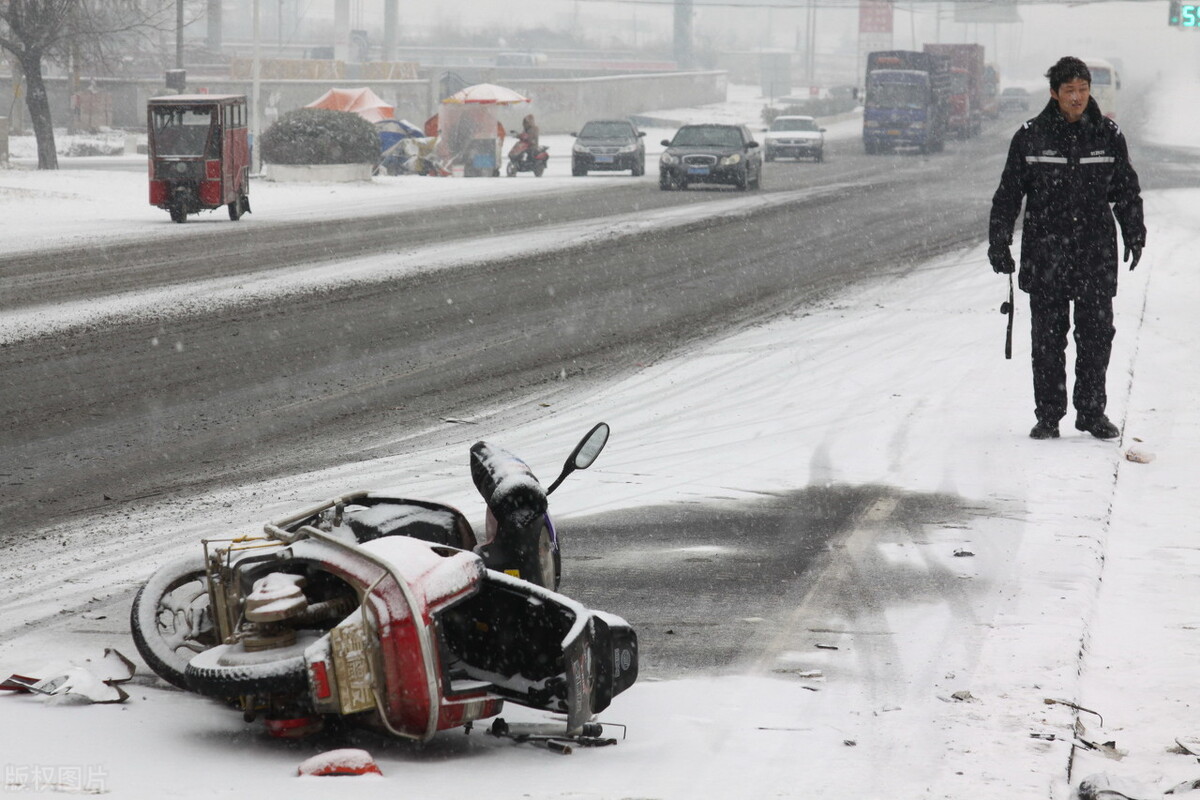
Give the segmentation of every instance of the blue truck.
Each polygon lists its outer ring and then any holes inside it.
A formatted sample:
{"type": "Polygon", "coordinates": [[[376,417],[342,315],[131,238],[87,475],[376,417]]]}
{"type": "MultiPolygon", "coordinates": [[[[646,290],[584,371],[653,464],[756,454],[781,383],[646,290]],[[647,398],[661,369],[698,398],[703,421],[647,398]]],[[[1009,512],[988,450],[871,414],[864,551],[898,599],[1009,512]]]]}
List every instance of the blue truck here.
{"type": "Polygon", "coordinates": [[[866,69],[863,138],[866,154],[875,154],[904,147],[917,149],[922,153],[938,152],[943,149],[946,137],[950,107],[951,79],[951,63],[949,57],[917,51],[890,50],[868,53],[866,69]]]}

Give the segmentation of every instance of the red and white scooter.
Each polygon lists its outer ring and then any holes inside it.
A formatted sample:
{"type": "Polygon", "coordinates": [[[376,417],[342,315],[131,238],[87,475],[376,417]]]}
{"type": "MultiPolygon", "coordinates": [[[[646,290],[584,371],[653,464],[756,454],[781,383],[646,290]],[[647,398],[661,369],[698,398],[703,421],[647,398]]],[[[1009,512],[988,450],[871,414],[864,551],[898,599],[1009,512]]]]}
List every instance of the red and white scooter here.
{"type": "Polygon", "coordinates": [[[517,136],[517,141],[509,152],[506,173],[509,177],[515,177],[517,173],[531,171],[535,177],[540,177],[545,170],[548,160],[548,147],[543,145],[531,148],[528,134],[524,132],[518,133],[514,130],[512,133],[517,136]]]}

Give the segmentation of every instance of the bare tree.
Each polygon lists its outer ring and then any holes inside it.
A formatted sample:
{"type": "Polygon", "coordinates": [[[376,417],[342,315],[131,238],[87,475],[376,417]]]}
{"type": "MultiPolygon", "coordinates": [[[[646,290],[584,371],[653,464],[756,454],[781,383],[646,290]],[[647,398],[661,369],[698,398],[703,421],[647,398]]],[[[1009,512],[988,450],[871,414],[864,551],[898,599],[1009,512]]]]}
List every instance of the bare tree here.
{"type": "Polygon", "coordinates": [[[171,3],[145,3],[135,0],[0,0],[0,47],[11,53],[24,77],[26,103],[37,144],[39,169],[58,169],[52,115],[43,75],[44,64],[48,61],[66,63],[83,59],[93,64],[106,64],[115,48],[134,44],[150,32],[170,24],[171,3]]]}

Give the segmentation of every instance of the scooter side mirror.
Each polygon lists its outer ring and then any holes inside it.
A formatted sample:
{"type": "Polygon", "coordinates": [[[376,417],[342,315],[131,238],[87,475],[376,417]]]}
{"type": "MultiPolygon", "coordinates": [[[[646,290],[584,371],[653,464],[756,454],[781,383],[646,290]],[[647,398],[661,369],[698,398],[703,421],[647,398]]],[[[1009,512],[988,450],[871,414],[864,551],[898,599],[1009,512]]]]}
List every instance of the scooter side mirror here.
{"type": "Polygon", "coordinates": [[[586,469],[592,465],[606,444],[610,433],[610,428],[607,423],[602,422],[597,424],[581,439],[565,462],[560,474],[546,490],[547,495],[554,491],[568,475],[577,470],[586,469]]]}
{"type": "Polygon", "coordinates": [[[602,422],[596,425],[579,443],[566,462],[572,465],[574,469],[587,469],[595,460],[605,446],[611,430],[607,424],[602,422]]]}

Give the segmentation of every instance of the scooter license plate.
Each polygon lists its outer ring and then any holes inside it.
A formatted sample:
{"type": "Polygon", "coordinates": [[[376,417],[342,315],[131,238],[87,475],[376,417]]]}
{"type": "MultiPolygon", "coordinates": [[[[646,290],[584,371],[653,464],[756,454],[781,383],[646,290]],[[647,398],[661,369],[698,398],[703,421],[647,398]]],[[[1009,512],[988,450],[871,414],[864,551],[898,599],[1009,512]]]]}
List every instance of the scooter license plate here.
{"type": "Polygon", "coordinates": [[[689,167],[687,171],[689,175],[708,175],[710,171],[708,167],[689,167]]]}
{"type": "Polygon", "coordinates": [[[595,156],[595,162],[601,164],[610,164],[614,162],[614,156],[595,156]]]}

